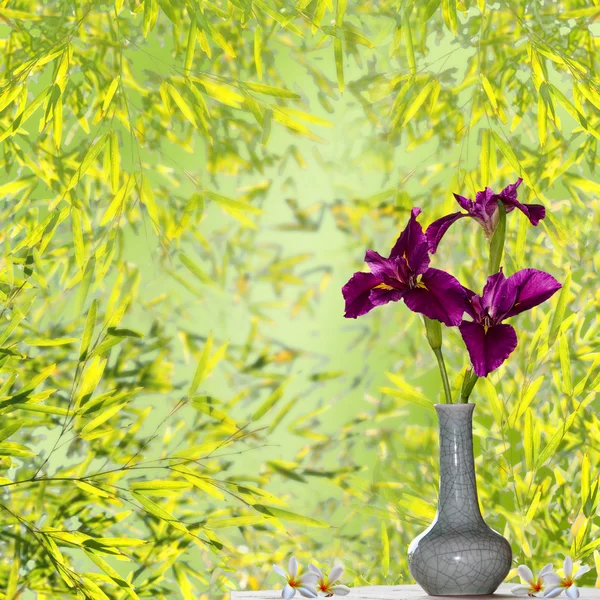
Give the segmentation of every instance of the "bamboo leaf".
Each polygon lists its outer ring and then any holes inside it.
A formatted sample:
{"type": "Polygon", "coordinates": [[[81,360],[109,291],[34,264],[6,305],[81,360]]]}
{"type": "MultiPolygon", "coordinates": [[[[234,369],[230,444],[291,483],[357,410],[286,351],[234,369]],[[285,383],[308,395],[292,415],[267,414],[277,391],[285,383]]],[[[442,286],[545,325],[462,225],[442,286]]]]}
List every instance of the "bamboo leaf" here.
{"type": "Polygon", "coordinates": [[[89,149],[80,165],[69,181],[65,191],[68,191],[74,188],[85,174],[102,150],[108,138],[108,134],[103,134],[89,149]]]}
{"type": "Polygon", "coordinates": [[[159,505],[140,493],[133,491],[132,495],[142,506],[148,513],[166,522],[174,528],[185,533],[189,533],[185,525],[178,520],[165,510],[159,505]]]}
{"type": "Polygon", "coordinates": [[[568,338],[566,333],[562,333],[559,339],[559,356],[561,368],[562,380],[562,391],[566,394],[572,394],[572,385],[571,364],[568,338]]]}
{"type": "Polygon", "coordinates": [[[186,51],[186,55],[184,65],[184,75],[189,76],[193,64],[195,49],[196,39],[196,35],[197,27],[195,18],[192,18],[190,22],[190,26],[188,31],[188,35],[186,51]]]}
{"type": "Polygon", "coordinates": [[[263,62],[262,57],[263,37],[263,31],[261,26],[257,25],[254,32],[254,56],[255,66],[257,74],[259,81],[262,81],[263,77],[263,62]]]}
{"type": "Polygon", "coordinates": [[[110,168],[110,176],[111,190],[113,194],[116,194],[119,188],[120,174],[120,158],[118,137],[115,131],[111,131],[109,135],[109,146],[110,168]]]}
{"type": "Polygon", "coordinates": [[[81,430],[80,434],[84,439],[94,430],[98,427],[103,424],[114,416],[126,406],[126,402],[121,404],[118,404],[111,407],[97,416],[86,424],[81,430]]]}
{"type": "Polygon", "coordinates": [[[182,113],[186,118],[193,126],[194,128],[198,129],[198,127],[193,111],[176,88],[171,84],[167,83],[166,87],[171,97],[182,113]]]}
{"type": "Polygon", "coordinates": [[[63,338],[54,338],[50,339],[38,338],[28,338],[24,340],[24,343],[33,346],[49,347],[56,346],[60,346],[74,343],[79,341],[79,338],[71,337],[65,337],[63,338]]]}
{"type": "Polygon", "coordinates": [[[342,40],[336,37],[334,40],[334,56],[336,68],[336,72],[339,91],[343,93],[344,89],[344,75],[343,52],[343,44],[342,40]]]}
{"type": "Polygon", "coordinates": [[[196,392],[199,386],[207,375],[207,367],[213,344],[212,332],[208,337],[199,361],[197,367],[195,374],[189,389],[188,390],[188,397],[192,397],[196,392]]]}
{"type": "Polygon", "coordinates": [[[103,102],[102,109],[102,113],[106,113],[118,89],[120,81],[120,76],[116,76],[112,81],[108,88],[103,102]]]}
{"type": "Polygon", "coordinates": [[[80,213],[80,209],[73,205],[70,210],[73,237],[73,241],[76,261],[80,269],[83,269],[85,263],[86,253],[81,217],[80,213]]]}
{"type": "Polygon", "coordinates": [[[282,88],[278,88],[267,85],[261,83],[247,82],[243,84],[253,91],[262,94],[275,97],[281,98],[296,99],[300,99],[300,95],[296,94],[296,93],[282,88]]]}
{"type": "Polygon", "coordinates": [[[421,90],[415,99],[406,112],[401,126],[405,126],[415,115],[426,100],[428,96],[433,88],[435,82],[436,81],[432,80],[421,90]]]}
{"type": "Polygon", "coordinates": [[[496,96],[494,91],[487,77],[483,74],[480,75],[483,88],[496,114],[498,111],[498,106],[496,96]]]}
{"type": "Polygon", "coordinates": [[[407,58],[411,74],[414,76],[416,73],[416,62],[413,41],[412,31],[408,15],[408,11],[405,10],[402,15],[402,33],[406,50],[407,58]]]}
{"type": "Polygon", "coordinates": [[[318,520],[307,517],[276,507],[259,504],[254,504],[253,508],[260,513],[265,515],[311,527],[326,528],[331,527],[328,524],[318,520]]]}
{"type": "Polygon", "coordinates": [[[390,554],[389,540],[385,521],[382,520],[381,525],[382,554],[382,570],[383,576],[387,578],[389,572],[390,554]]]}
{"type": "Polygon", "coordinates": [[[97,307],[98,304],[97,299],[94,299],[91,304],[87,315],[82,338],[79,358],[80,362],[86,360],[88,352],[93,334],[96,321],[97,307]]]}
{"type": "Polygon", "coordinates": [[[564,320],[564,316],[570,292],[571,282],[571,270],[569,269],[562,286],[557,304],[551,322],[548,341],[548,346],[551,347],[555,343],[556,339],[564,320]]]}

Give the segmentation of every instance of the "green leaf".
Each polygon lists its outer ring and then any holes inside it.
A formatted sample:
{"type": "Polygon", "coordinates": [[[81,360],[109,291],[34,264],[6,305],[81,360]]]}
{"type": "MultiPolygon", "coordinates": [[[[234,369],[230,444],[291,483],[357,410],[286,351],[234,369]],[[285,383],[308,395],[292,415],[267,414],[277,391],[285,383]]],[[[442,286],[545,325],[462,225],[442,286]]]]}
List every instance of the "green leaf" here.
{"type": "Polygon", "coordinates": [[[187,527],[159,505],[140,493],[133,491],[132,495],[142,506],[148,513],[166,522],[174,528],[185,533],[189,533],[187,527]]]}
{"type": "Polygon", "coordinates": [[[263,74],[263,65],[262,54],[263,40],[262,42],[263,31],[261,25],[256,25],[254,32],[254,57],[256,70],[258,79],[262,82],[263,74]]]}
{"type": "Polygon", "coordinates": [[[24,343],[34,346],[40,346],[44,347],[59,346],[63,345],[72,344],[79,341],[79,338],[71,337],[66,337],[62,338],[55,338],[51,339],[37,338],[28,338],[24,340],[24,343]]]}
{"type": "Polygon", "coordinates": [[[407,9],[402,12],[402,33],[406,50],[407,58],[411,74],[416,75],[416,62],[413,43],[412,31],[407,9]]]}
{"type": "Polygon", "coordinates": [[[213,344],[213,337],[211,332],[208,337],[202,353],[199,360],[195,374],[189,389],[188,390],[188,397],[192,397],[196,392],[199,386],[207,375],[207,367],[213,344]]]}
{"type": "Polygon", "coordinates": [[[287,89],[274,87],[260,83],[244,82],[244,85],[253,91],[261,94],[280,98],[295,99],[300,99],[300,95],[287,89]]]}
{"type": "Polygon", "coordinates": [[[97,308],[98,304],[97,298],[92,301],[92,302],[88,311],[81,343],[79,360],[82,361],[86,359],[92,338],[96,321],[97,308]]]}
{"type": "Polygon", "coordinates": [[[402,124],[404,126],[413,118],[419,109],[423,104],[427,98],[432,89],[435,82],[436,81],[432,80],[421,90],[405,114],[402,124]]]}
{"type": "Polygon", "coordinates": [[[559,339],[559,354],[562,378],[562,391],[566,394],[572,394],[573,387],[572,385],[571,362],[569,350],[569,341],[566,333],[562,333],[559,339]]]}
{"type": "Polygon", "coordinates": [[[122,215],[126,199],[133,188],[135,184],[135,179],[133,176],[129,176],[124,184],[120,188],[107,208],[99,223],[102,226],[122,215]]]}
{"type": "Polygon", "coordinates": [[[184,65],[184,75],[188,76],[193,64],[196,41],[196,32],[197,28],[196,19],[192,18],[190,21],[190,26],[188,31],[188,35],[186,51],[186,55],[184,65]]]}
{"type": "Polygon", "coordinates": [[[213,518],[209,518],[205,524],[206,529],[216,529],[230,527],[241,527],[265,522],[265,517],[261,515],[247,515],[235,517],[218,519],[213,518]]]}
{"type": "Polygon", "coordinates": [[[73,240],[77,265],[82,269],[85,263],[86,252],[85,247],[80,210],[76,207],[72,206],[70,211],[71,217],[73,240]]]}
{"type": "Polygon", "coordinates": [[[339,91],[343,93],[344,89],[344,75],[343,52],[343,44],[342,40],[336,37],[334,40],[334,56],[336,68],[336,72],[339,91]]]}
{"type": "Polygon", "coordinates": [[[113,497],[113,495],[98,487],[89,483],[84,481],[74,480],[75,485],[83,491],[87,493],[91,493],[92,495],[107,498],[113,497]]]}
{"type": "Polygon", "coordinates": [[[111,131],[109,135],[109,148],[110,170],[110,176],[111,190],[113,194],[116,194],[119,189],[120,173],[120,157],[118,137],[115,131],[111,131]]]}
{"type": "Polygon", "coordinates": [[[290,382],[289,378],[288,380],[283,383],[269,395],[262,405],[256,410],[252,417],[252,420],[255,421],[259,419],[263,416],[280,401],[283,396],[285,389],[290,382]]]}
{"type": "Polygon", "coordinates": [[[483,88],[496,114],[498,111],[498,106],[496,96],[494,91],[487,77],[482,73],[480,76],[483,88]]]}
{"type": "Polygon", "coordinates": [[[7,426],[0,429],[0,442],[4,442],[7,439],[12,435],[21,429],[21,427],[26,423],[23,421],[16,421],[7,426]]]}
{"type": "Polygon", "coordinates": [[[108,408],[108,409],[97,416],[86,424],[81,430],[80,435],[85,439],[91,432],[114,416],[124,408],[128,403],[121,403],[123,404],[118,404],[108,408]]]}
{"type": "Polygon", "coordinates": [[[116,76],[112,81],[108,88],[103,102],[102,109],[102,113],[106,113],[107,110],[114,96],[117,91],[120,81],[120,76],[116,76]]]}
{"type": "Polygon", "coordinates": [[[442,13],[444,21],[446,25],[456,37],[458,24],[457,15],[457,0],[442,0],[442,13]]]}
{"type": "Polygon", "coordinates": [[[254,504],[253,508],[260,513],[265,515],[311,527],[324,528],[330,528],[330,525],[321,521],[307,517],[276,507],[259,504],[254,504]]]}
{"type": "Polygon", "coordinates": [[[27,447],[21,444],[13,442],[5,442],[0,444],[0,456],[12,456],[22,458],[36,456],[36,453],[32,451],[27,447]]]}
{"type": "Polygon", "coordinates": [[[171,481],[167,480],[163,481],[158,481],[154,480],[150,481],[135,482],[130,485],[130,490],[135,491],[154,491],[190,489],[192,487],[189,482],[177,481],[171,481]]]}
{"type": "Polygon", "coordinates": [[[551,322],[548,343],[549,347],[553,346],[562,324],[564,320],[564,316],[570,292],[571,282],[571,270],[568,269],[559,297],[551,322]]]}
{"type": "Polygon", "coordinates": [[[223,494],[219,488],[213,484],[207,479],[199,477],[194,474],[190,472],[182,472],[183,476],[193,485],[197,488],[210,495],[220,500],[224,500],[225,498],[223,494]]]}
{"type": "Polygon", "coordinates": [[[194,128],[199,129],[193,111],[176,88],[171,84],[167,83],[166,87],[170,95],[173,99],[180,110],[186,118],[193,126],[194,128]]]}
{"type": "Polygon", "coordinates": [[[382,555],[381,559],[383,576],[387,578],[389,572],[390,560],[390,551],[389,540],[385,521],[382,520],[381,525],[382,555]]]}
{"type": "Polygon", "coordinates": [[[140,600],[139,597],[135,592],[131,584],[125,579],[103,559],[94,552],[90,548],[84,547],[83,550],[88,557],[105,573],[109,576],[112,581],[120,587],[126,590],[129,595],[136,600],[140,600]]]}
{"type": "Polygon", "coordinates": [[[179,257],[181,261],[188,270],[202,283],[206,285],[214,285],[212,279],[194,262],[190,258],[184,254],[180,252],[179,257]]]}
{"type": "Polygon", "coordinates": [[[66,192],[74,188],[80,181],[102,150],[108,138],[108,133],[101,136],[88,150],[82,162],[67,184],[65,191],[66,192]]]}

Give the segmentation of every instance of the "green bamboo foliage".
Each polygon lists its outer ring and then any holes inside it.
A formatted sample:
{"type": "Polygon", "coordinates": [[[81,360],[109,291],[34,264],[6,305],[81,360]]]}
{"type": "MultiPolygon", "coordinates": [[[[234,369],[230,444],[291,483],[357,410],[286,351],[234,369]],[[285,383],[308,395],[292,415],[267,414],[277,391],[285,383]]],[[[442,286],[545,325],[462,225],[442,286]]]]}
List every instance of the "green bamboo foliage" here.
{"type": "MultiPolygon", "coordinates": [[[[541,565],[566,552],[600,566],[597,391],[600,387],[597,144],[600,136],[599,5],[579,0],[554,3],[462,1],[166,0],[42,3],[0,2],[0,241],[3,247],[0,268],[0,599],[223,598],[232,588],[272,588],[270,565],[291,552],[323,564],[340,557],[357,584],[409,582],[405,546],[433,516],[437,477],[434,405],[443,389],[416,317],[394,305],[357,323],[343,322],[339,286],[366,246],[387,247],[415,204],[430,221],[453,208],[452,191],[471,196],[487,185],[498,188],[523,176],[520,194],[547,207],[548,216],[536,230],[516,211],[506,216],[505,271],[536,265],[563,281],[561,296],[519,319],[519,346],[510,364],[475,386],[477,466],[481,499],[488,522],[511,540],[516,558],[541,565]]],[[[458,223],[435,258],[473,289],[479,289],[487,271],[487,248],[481,232],[458,223]]],[[[442,341],[453,394],[459,395],[466,367],[461,339],[453,330],[442,341]]]]}

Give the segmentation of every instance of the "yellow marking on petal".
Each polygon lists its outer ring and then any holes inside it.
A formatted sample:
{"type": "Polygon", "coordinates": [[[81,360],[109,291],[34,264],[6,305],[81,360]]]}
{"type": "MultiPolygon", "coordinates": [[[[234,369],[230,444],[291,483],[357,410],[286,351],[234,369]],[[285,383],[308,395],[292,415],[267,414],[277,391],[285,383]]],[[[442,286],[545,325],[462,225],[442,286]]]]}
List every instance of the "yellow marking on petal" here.
{"type": "Polygon", "coordinates": [[[394,289],[394,288],[384,283],[383,283],[376,285],[374,289],[395,290],[394,289]]]}
{"type": "Polygon", "coordinates": [[[428,289],[424,283],[420,282],[418,282],[416,287],[424,289],[428,289]]]}

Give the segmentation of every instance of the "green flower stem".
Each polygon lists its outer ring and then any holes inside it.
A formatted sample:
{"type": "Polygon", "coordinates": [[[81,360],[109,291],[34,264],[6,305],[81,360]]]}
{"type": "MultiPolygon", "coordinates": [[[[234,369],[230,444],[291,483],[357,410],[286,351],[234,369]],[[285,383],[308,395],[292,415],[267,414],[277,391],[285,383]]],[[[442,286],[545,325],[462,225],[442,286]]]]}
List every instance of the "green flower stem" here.
{"type": "Polygon", "coordinates": [[[497,201],[499,213],[499,218],[490,243],[490,251],[488,269],[489,275],[492,275],[498,272],[501,267],[506,234],[506,210],[503,203],[499,200],[497,201]]]}
{"type": "Polygon", "coordinates": [[[479,377],[470,369],[468,369],[464,376],[460,397],[460,403],[468,403],[470,395],[479,377]]]}
{"type": "Polygon", "coordinates": [[[433,351],[436,357],[442,379],[445,395],[445,403],[452,404],[452,398],[450,386],[441,347],[433,349],[433,351]]]}

